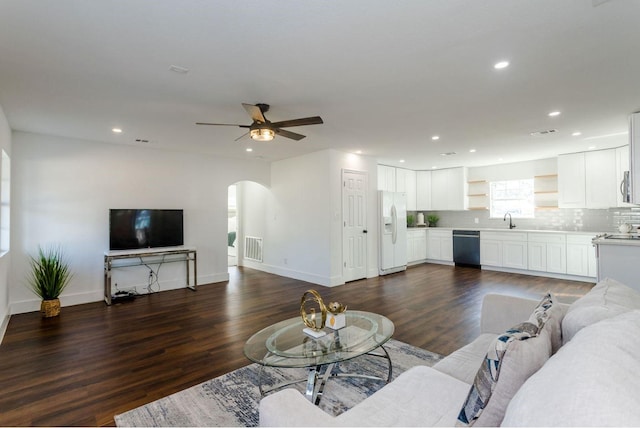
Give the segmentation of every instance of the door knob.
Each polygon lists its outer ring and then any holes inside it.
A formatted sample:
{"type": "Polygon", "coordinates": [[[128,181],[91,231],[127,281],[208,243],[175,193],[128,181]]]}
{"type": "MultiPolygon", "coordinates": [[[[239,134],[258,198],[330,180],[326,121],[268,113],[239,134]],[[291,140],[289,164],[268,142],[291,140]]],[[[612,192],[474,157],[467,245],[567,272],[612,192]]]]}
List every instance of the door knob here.
{"type": "Polygon", "coordinates": [[[368,233],[367,230],[363,230],[363,233],[366,233],[364,234],[368,233]]]}

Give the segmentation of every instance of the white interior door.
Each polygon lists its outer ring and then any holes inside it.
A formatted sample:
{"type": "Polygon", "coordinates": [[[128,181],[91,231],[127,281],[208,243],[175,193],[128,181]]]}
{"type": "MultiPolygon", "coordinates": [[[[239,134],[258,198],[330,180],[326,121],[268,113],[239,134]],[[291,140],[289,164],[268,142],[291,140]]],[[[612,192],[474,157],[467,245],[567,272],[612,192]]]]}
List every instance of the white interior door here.
{"type": "Polygon", "coordinates": [[[343,170],[342,174],[343,188],[343,277],[345,282],[366,278],[367,242],[367,220],[366,210],[367,174],[364,172],[359,172],[343,170]]]}

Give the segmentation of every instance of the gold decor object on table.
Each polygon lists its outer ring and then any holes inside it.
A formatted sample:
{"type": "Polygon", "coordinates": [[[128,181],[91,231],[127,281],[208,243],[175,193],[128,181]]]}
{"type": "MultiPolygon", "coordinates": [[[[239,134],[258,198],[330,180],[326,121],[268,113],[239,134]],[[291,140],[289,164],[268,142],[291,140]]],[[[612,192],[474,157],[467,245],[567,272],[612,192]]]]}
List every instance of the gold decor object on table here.
{"type": "Polygon", "coordinates": [[[300,310],[300,314],[304,323],[307,327],[304,332],[316,338],[324,335],[327,333],[321,331],[325,326],[327,315],[327,308],[324,303],[322,298],[317,291],[310,289],[304,293],[301,299],[300,310]],[[307,312],[307,306],[310,302],[317,304],[317,308],[311,306],[307,312]]]}
{"type": "Polygon", "coordinates": [[[330,328],[336,330],[340,329],[346,326],[346,320],[345,313],[347,306],[342,304],[338,302],[330,302],[328,308],[329,312],[326,324],[330,328]]]}
{"type": "Polygon", "coordinates": [[[347,306],[343,306],[341,303],[337,302],[330,302],[328,307],[328,311],[333,314],[337,314],[345,312],[347,308],[347,306]]]}

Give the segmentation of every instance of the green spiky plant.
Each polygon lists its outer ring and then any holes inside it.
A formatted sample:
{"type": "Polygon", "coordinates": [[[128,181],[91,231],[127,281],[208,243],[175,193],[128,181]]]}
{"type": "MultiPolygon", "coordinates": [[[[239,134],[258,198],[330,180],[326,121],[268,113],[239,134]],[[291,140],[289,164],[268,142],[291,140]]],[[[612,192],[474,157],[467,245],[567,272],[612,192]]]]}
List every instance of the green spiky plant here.
{"type": "Polygon", "coordinates": [[[434,214],[431,214],[427,216],[427,221],[430,227],[434,227],[436,226],[438,221],[439,221],[439,217],[438,216],[434,214]]]}
{"type": "Polygon", "coordinates": [[[59,247],[51,247],[44,250],[38,246],[38,257],[29,256],[31,270],[28,277],[28,283],[31,290],[44,301],[58,299],[61,294],[70,281],[72,274],[63,256],[63,250],[59,247]]]}

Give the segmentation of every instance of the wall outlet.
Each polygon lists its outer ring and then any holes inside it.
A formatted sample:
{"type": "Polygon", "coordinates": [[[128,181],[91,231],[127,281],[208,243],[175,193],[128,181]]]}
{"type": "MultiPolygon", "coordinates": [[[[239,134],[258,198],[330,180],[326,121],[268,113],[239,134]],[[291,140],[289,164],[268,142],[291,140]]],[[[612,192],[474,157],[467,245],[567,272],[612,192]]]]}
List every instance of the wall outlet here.
{"type": "Polygon", "coordinates": [[[284,258],[284,265],[287,265],[288,263],[288,259],[286,258],[284,258]]]}
{"type": "Polygon", "coordinates": [[[474,218],[474,222],[475,224],[479,224],[479,218],[474,218]]]}

